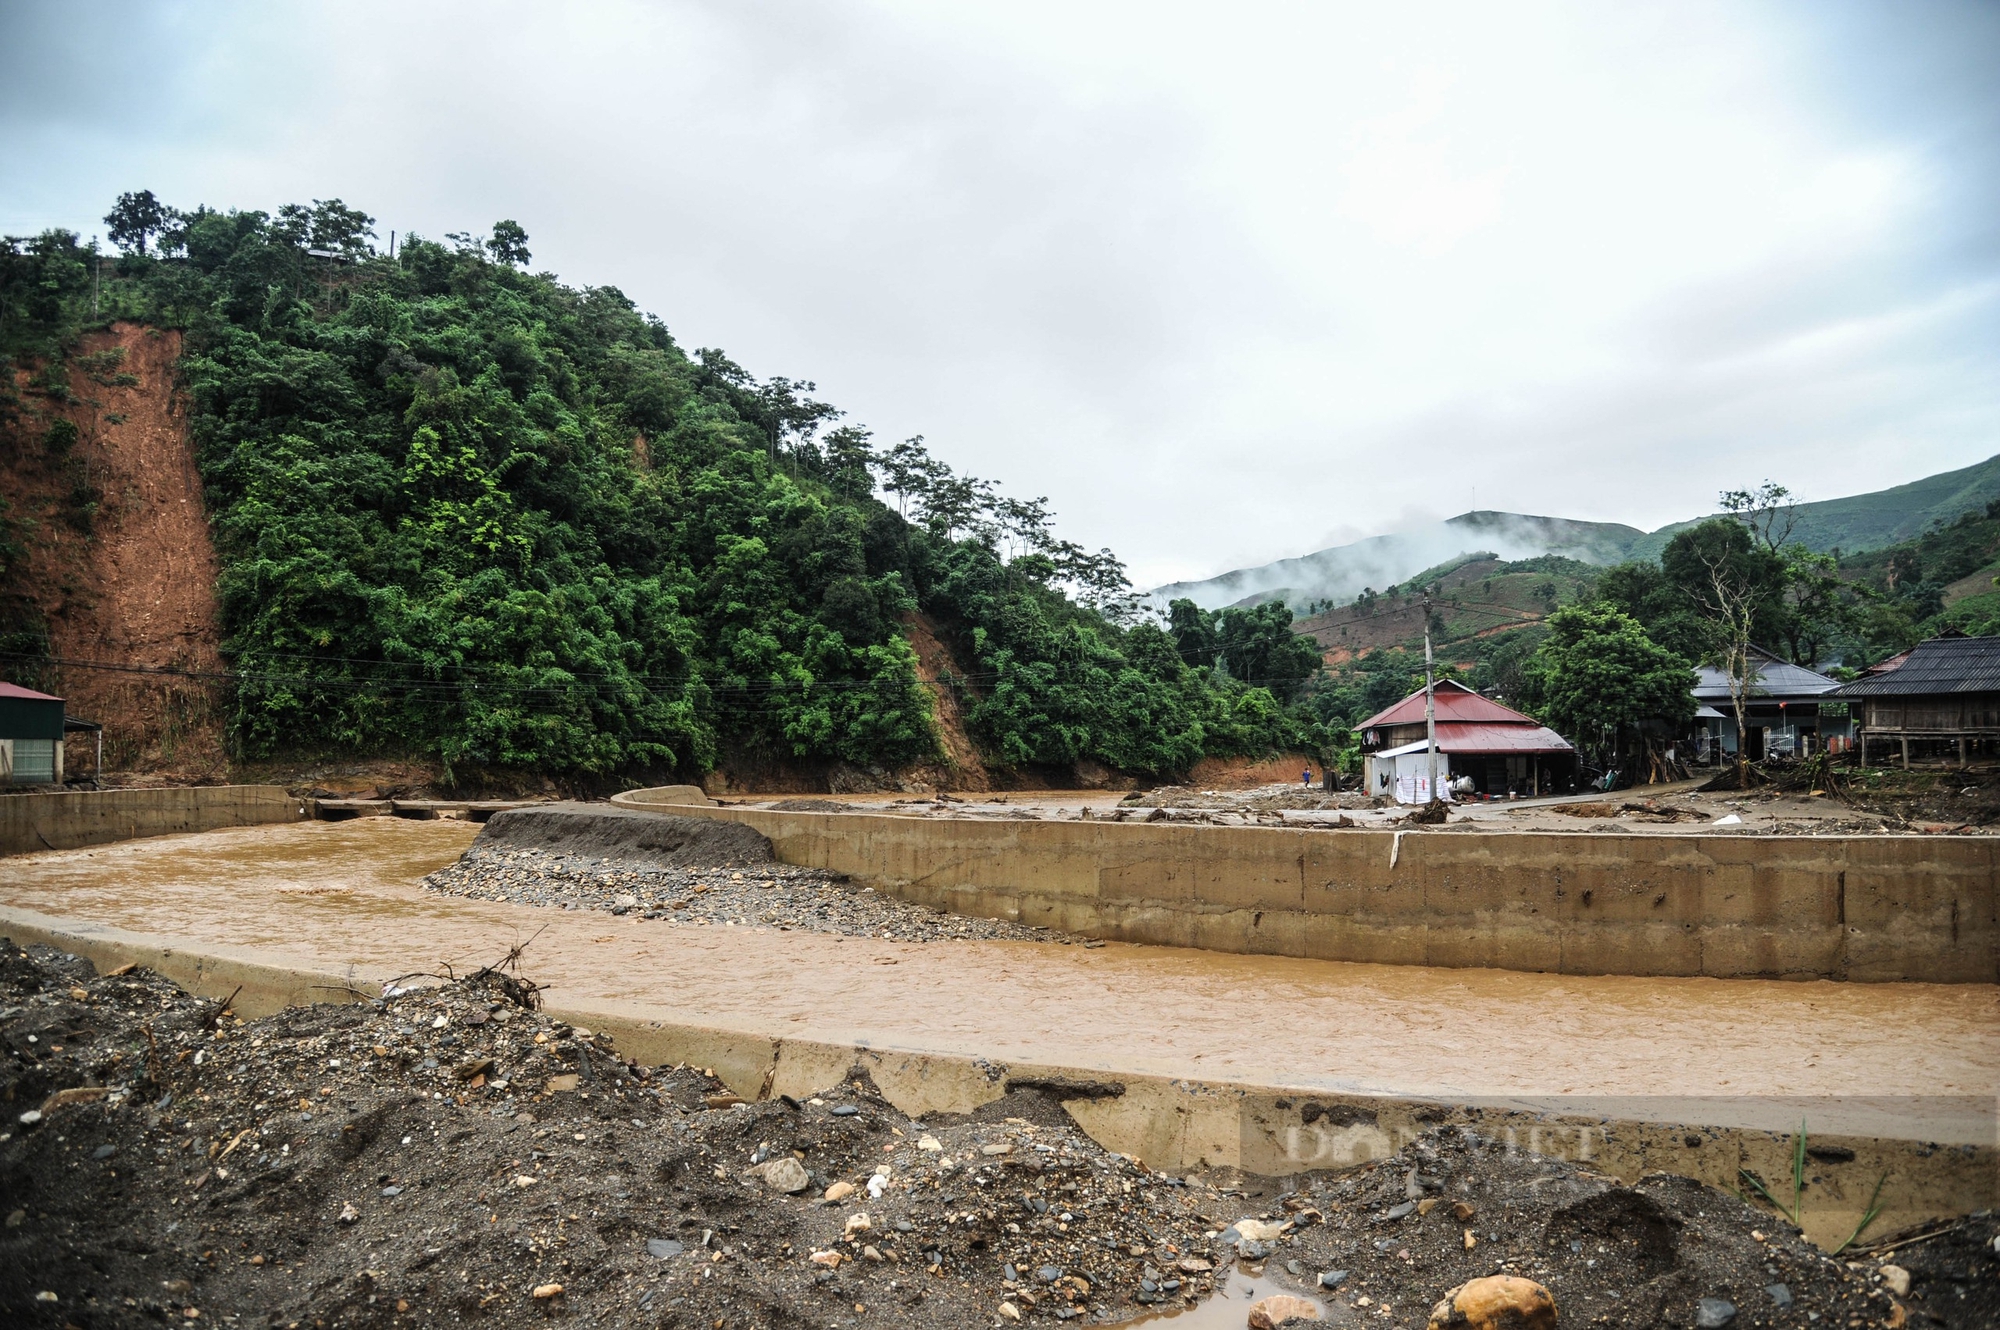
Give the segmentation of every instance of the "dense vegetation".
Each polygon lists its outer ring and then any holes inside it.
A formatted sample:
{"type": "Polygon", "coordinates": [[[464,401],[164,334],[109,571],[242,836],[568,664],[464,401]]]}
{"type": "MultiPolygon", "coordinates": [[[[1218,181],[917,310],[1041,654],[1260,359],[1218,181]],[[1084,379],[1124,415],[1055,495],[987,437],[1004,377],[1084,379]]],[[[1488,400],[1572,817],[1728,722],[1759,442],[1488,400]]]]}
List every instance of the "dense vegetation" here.
{"type": "Polygon", "coordinates": [[[183,372],[219,552],[235,743],[244,756],[331,751],[431,754],[450,767],[514,767],[598,777],[704,772],[723,760],[897,768],[939,757],[931,703],[903,624],[925,614],[966,669],[956,679],[975,740],[994,763],[1059,769],[1087,759],[1132,772],[1175,774],[1205,755],[1253,754],[1317,741],[1286,615],[1216,625],[1227,668],[1135,613],[1118,561],[1054,538],[1045,502],[1012,500],[930,458],[919,439],[881,450],[802,382],[757,379],[716,349],[689,351],[615,288],[574,289],[528,269],[528,235],[504,221],[486,238],[407,239],[392,258],[375,250],[372,219],[334,200],[264,212],[174,211],[143,194],[124,196],[109,221],[123,254],[99,274],[96,252],[62,230],[0,246],[0,351],[35,377],[4,404],[17,437],[36,422],[35,396],[68,393],[68,357],[84,329],[123,317],[185,329],[183,372]]]}

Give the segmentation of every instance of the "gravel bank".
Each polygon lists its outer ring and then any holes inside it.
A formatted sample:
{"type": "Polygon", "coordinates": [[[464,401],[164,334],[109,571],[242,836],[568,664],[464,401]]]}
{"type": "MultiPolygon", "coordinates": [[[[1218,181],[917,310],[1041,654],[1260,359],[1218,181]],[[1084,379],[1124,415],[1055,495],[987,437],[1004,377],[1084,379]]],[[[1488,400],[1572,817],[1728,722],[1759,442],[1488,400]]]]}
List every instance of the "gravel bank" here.
{"type": "Polygon", "coordinates": [[[1011,940],[1103,945],[1078,936],[1001,921],[962,917],[886,896],[824,871],[771,862],[711,867],[641,868],[624,861],[487,845],[482,837],[461,860],[422,879],[425,889],[480,899],[568,909],[598,909],[676,923],[768,927],[909,941],[1011,940]]]}

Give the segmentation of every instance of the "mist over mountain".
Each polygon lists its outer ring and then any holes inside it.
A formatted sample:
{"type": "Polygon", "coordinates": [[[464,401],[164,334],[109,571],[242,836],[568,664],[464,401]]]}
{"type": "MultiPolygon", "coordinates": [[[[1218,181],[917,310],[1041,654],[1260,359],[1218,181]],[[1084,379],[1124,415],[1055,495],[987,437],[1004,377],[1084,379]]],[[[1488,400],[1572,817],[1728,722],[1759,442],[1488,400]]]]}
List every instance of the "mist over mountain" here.
{"type": "Polygon", "coordinates": [[[1349,600],[1367,588],[1383,589],[1434,565],[1477,551],[1490,551],[1507,561],[1556,552],[1591,563],[1614,563],[1646,532],[1624,525],[1480,510],[1433,523],[1199,581],[1178,582],[1155,588],[1149,596],[1160,605],[1184,597],[1206,608],[1281,598],[1294,605],[1313,600],[1349,600]]]}
{"type": "MultiPolygon", "coordinates": [[[[1674,533],[1707,519],[1704,515],[1648,532],[1621,524],[1481,510],[1289,559],[1153,588],[1147,596],[1158,607],[1183,597],[1209,609],[1281,598],[1296,609],[1312,601],[1348,602],[1367,588],[1385,589],[1446,561],[1485,550],[1509,561],[1555,553],[1602,566],[1636,558],[1655,558],[1674,533]]],[[[1853,554],[1894,544],[2000,496],[2000,454],[1978,464],[1879,491],[1797,505],[1795,535],[1808,548],[1853,554]]]]}

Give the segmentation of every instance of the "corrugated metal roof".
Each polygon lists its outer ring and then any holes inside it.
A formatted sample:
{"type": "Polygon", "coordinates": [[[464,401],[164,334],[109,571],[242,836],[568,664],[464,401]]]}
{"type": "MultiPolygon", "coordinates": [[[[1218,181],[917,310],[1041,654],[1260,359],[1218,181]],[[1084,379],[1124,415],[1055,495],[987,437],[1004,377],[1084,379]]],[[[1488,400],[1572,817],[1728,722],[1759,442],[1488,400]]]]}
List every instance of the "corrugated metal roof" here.
{"type": "MultiPolygon", "coordinates": [[[[1435,685],[1435,713],[1438,721],[1479,722],[1501,724],[1536,725],[1531,717],[1484,697],[1457,681],[1445,680],[1435,685]]],[[[1373,727],[1420,723],[1424,720],[1424,691],[1419,689],[1397,703],[1354,727],[1361,730],[1373,727]]]]}
{"type": "MultiPolygon", "coordinates": [[[[1832,692],[1841,686],[1838,681],[1804,666],[1789,663],[1769,652],[1758,650],[1755,654],[1757,673],[1752,682],[1751,697],[1767,698],[1814,697],[1832,692]]],[[[1723,670],[1701,665],[1697,670],[1697,682],[1691,692],[1697,699],[1728,699],[1731,695],[1728,675],[1723,670]]]]}
{"type": "MultiPolygon", "coordinates": [[[[1485,754],[1556,754],[1573,752],[1572,747],[1552,730],[1536,725],[1524,726],[1509,724],[1447,723],[1441,722],[1437,726],[1438,749],[1441,753],[1471,756],[1485,754]]],[[[1373,754],[1377,759],[1427,751],[1427,740],[1419,740],[1373,754]]]]}
{"type": "Polygon", "coordinates": [[[1440,723],[1437,727],[1439,749],[1444,752],[1462,754],[1497,753],[1528,754],[1573,752],[1571,745],[1552,730],[1538,725],[1471,723],[1440,723]]]}
{"type": "Polygon", "coordinates": [[[1936,638],[1918,644],[1899,667],[1886,673],[1860,679],[1839,688],[1839,696],[1931,695],[1976,692],[2000,692],[2000,636],[1936,638]]]}
{"type": "Polygon", "coordinates": [[[9,683],[0,682],[0,697],[16,699],[59,702],[63,700],[59,697],[39,692],[9,683]]]}

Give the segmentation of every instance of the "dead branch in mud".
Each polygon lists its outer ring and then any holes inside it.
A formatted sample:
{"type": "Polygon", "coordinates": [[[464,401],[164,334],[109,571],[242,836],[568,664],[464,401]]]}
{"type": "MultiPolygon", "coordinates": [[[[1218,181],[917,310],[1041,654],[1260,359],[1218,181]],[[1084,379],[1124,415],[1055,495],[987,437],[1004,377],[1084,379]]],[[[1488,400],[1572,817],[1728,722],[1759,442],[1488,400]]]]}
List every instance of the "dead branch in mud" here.
{"type": "Polygon", "coordinates": [[[545,925],[526,940],[515,942],[499,960],[460,977],[450,962],[440,962],[437,971],[405,973],[386,981],[383,986],[384,996],[394,995],[405,980],[424,979],[441,980],[448,985],[482,986],[495,990],[506,1000],[525,1010],[540,1010],[542,1003],[541,994],[546,987],[520,974],[520,964],[526,949],[547,929],[545,925]]]}
{"type": "Polygon", "coordinates": [[[219,1025],[224,1016],[230,1013],[233,1004],[243,987],[240,983],[219,1006],[205,1017],[202,1023],[204,1029],[214,1031],[219,1025]]]}

